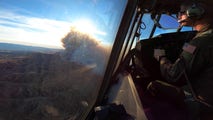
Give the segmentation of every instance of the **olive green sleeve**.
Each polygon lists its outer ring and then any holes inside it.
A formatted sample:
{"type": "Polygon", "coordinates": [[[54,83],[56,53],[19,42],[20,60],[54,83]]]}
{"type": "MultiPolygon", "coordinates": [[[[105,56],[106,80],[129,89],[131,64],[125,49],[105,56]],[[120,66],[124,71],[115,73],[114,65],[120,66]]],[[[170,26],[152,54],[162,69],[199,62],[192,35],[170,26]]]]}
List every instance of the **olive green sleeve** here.
{"type": "MultiPolygon", "coordinates": [[[[160,66],[161,72],[163,76],[167,81],[172,82],[177,82],[182,75],[186,72],[188,73],[190,71],[191,73],[192,69],[197,69],[192,71],[196,72],[199,68],[199,64],[198,64],[193,62],[197,62],[199,63],[200,60],[199,59],[195,59],[195,57],[200,58],[198,57],[197,56],[199,51],[198,51],[197,47],[194,47],[197,49],[192,53],[191,53],[188,51],[183,50],[183,51],[178,59],[173,63],[172,63],[166,58],[162,58],[160,61],[160,66]]],[[[192,44],[194,43],[190,43],[191,46],[196,46],[194,45],[192,44]]]]}
{"type": "Polygon", "coordinates": [[[172,82],[177,82],[179,78],[180,78],[183,73],[185,69],[185,63],[183,59],[182,58],[178,58],[175,62],[175,63],[172,64],[172,63],[165,57],[161,59],[160,63],[160,67],[162,75],[167,81],[172,82]]]}

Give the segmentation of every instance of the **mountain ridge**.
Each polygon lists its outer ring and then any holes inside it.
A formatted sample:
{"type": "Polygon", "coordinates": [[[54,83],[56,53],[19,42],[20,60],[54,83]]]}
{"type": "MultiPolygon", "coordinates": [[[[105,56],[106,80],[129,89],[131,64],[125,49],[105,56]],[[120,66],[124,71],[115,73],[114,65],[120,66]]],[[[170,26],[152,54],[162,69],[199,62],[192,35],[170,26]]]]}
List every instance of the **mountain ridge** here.
{"type": "Polygon", "coordinates": [[[29,51],[42,52],[46,52],[50,51],[54,52],[55,51],[59,51],[63,49],[55,48],[49,48],[37,46],[24,45],[11,43],[1,43],[0,41],[0,50],[8,51],[6,50],[11,51],[29,51]]]}

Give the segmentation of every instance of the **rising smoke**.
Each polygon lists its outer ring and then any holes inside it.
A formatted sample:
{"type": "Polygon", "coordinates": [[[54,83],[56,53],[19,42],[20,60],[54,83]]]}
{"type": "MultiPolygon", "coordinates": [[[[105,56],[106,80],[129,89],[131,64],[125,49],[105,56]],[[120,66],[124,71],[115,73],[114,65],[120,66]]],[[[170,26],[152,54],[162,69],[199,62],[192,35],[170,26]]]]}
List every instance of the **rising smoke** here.
{"type": "Polygon", "coordinates": [[[71,28],[71,31],[61,40],[65,49],[64,54],[63,52],[63,57],[67,60],[72,61],[70,62],[75,62],[79,64],[84,65],[91,68],[97,73],[102,73],[105,69],[106,63],[107,65],[106,61],[108,61],[109,51],[109,47],[108,47],[101,45],[101,42],[99,42],[93,37],[85,33],[80,32],[74,28],[71,28]]]}

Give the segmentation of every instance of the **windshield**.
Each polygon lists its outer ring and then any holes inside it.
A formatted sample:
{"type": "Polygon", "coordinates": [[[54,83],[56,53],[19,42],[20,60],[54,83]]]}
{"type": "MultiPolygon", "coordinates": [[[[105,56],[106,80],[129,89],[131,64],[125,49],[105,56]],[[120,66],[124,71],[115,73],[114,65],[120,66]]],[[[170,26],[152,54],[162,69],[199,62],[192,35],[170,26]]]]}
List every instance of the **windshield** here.
{"type": "Polygon", "coordinates": [[[0,119],[11,120],[21,120],[25,119],[38,120],[48,120],[52,119],[63,120],[67,119],[71,120],[76,119],[81,119],[94,103],[100,88],[113,43],[127,2],[127,0],[40,0],[1,0],[0,4],[0,77],[0,119]]]}
{"type": "MultiPolygon", "coordinates": [[[[168,33],[176,32],[179,28],[180,27],[178,22],[177,21],[176,15],[172,15],[172,16],[164,14],[162,14],[160,18],[158,23],[156,24],[155,24],[154,20],[151,19],[151,14],[144,14],[141,21],[142,21],[142,23],[140,27],[140,32],[141,34],[140,39],[148,39],[149,37],[153,37],[157,36],[161,34],[168,33]],[[154,32],[153,34],[151,33],[154,32]],[[156,29],[155,26],[156,25],[156,29]]],[[[192,31],[192,27],[184,27],[180,30],[183,31],[192,31]]]]}

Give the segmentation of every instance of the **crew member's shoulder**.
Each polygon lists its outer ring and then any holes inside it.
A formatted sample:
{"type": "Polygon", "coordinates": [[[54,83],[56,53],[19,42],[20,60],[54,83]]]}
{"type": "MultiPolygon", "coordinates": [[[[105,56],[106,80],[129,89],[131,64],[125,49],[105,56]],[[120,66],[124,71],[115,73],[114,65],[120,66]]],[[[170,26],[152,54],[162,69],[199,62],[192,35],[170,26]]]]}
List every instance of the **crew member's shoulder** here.
{"type": "Polygon", "coordinates": [[[213,30],[211,29],[209,30],[204,32],[199,34],[199,33],[193,38],[194,39],[190,41],[190,44],[200,47],[198,46],[204,46],[202,45],[207,46],[205,45],[209,46],[207,45],[213,45],[213,30]]]}

